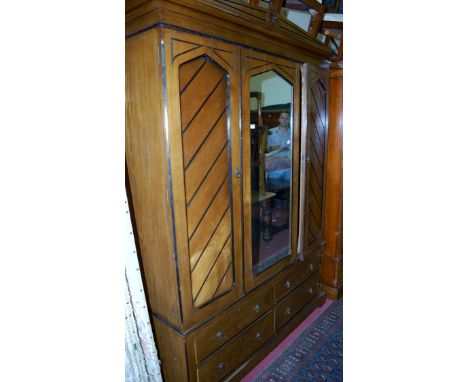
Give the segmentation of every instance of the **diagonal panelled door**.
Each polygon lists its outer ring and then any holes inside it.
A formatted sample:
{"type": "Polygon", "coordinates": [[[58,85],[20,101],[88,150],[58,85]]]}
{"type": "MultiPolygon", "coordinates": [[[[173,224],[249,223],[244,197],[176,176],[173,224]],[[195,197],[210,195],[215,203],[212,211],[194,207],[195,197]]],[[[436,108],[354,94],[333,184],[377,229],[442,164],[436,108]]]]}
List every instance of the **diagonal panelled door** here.
{"type": "Polygon", "coordinates": [[[322,241],[322,211],[323,197],[324,177],[325,155],[327,132],[327,90],[325,82],[319,77],[313,75],[312,80],[309,85],[309,128],[307,142],[306,191],[306,214],[305,245],[309,248],[318,244],[322,241]]]}
{"type": "Polygon", "coordinates": [[[231,189],[228,116],[229,110],[229,85],[228,74],[208,56],[204,55],[179,65],[179,85],[186,209],[193,306],[200,307],[233,288],[233,250],[232,225],[231,189]]]}

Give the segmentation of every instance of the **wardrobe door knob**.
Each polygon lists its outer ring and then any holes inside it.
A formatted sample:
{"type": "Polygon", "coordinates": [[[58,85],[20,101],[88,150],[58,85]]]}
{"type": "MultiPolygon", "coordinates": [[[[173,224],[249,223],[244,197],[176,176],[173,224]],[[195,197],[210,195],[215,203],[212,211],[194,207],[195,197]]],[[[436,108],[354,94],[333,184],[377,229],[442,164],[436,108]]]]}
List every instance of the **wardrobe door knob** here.
{"type": "Polygon", "coordinates": [[[288,316],[291,314],[291,310],[290,307],[287,307],[284,313],[288,316]]]}
{"type": "Polygon", "coordinates": [[[260,332],[257,332],[255,336],[255,340],[257,341],[261,341],[262,337],[260,332]]]}
{"type": "Polygon", "coordinates": [[[253,309],[255,313],[259,313],[261,310],[261,308],[259,304],[255,304],[253,309]]]}
{"type": "Polygon", "coordinates": [[[315,264],[311,263],[309,265],[309,270],[313,271],[314,269],[314,265],[315,264]]]}
{"type": "Polygon", "coordinates": [[[219,329],[216,333],[216,337],[218,340],[222,340],[224,337],[223,332],[220,330],[219,329]]]}
{"type": "Polygon", "coordinates": [[[289,280],[287,280],[284,285],[288,290],[291,286],[291,284],[289,280]]]}
{"type": "Polygon", "coordinates": [[[308,291],[309,294],[313,294],[314,292],[313,288],[309,288],[308,291]]]}
{"type": "Polygon", "coordinates": [[[225,368],[225,366],[223,362],[220,362],[217,367],[220,372],[224,370],[225,368]]]}

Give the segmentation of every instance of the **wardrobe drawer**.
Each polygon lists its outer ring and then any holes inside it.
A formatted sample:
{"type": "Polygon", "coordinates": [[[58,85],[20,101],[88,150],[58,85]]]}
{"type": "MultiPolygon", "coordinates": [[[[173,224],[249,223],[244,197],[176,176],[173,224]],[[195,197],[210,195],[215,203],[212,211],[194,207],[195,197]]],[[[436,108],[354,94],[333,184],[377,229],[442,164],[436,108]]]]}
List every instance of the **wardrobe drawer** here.
{"type": "Polygon", "coordinates": [[[293,265],[290,271],[276,282],[274,287],[275,291],[275,301],[277,302],[283,298],[288,294],[309,276],[317,272],[320,264],[318,256],[310,256],[306,257],[304,261],[299,261],[293,265]]]}
{"type": "Polygon", "coordinates": [[[313,253],[315,254],[306,255],[304,259],[304,261],[298,261],[297,264],[297,268],[300,270],[305,270],[306,272],[306,277],[311,275],[313,274],[320,269],[321,261],[321,257],[320,253],[313,253]]]}
{"type": "Polygon", "coordinates": [[[203,363],[197,370],[197,377],[199,382],[210,382],[219,381],[236,367],[246,358],[253,354],[258,349],[271,337],[274,335],[274,331],[273,312],[271,312],[240,334],[220,350],[208,358],[203,363]]]}
{"type": "Polygon", "coordinates": [[[319,294],[320,290],[320,273],[316,273],[299,286],[294,292],[283,300],[275,309],[275,328],[276,332],[305,305],[319,294]]]}
{"type": "Polygon", "coordinates": [[[273,291],[271,287],[255,292],[249,296],[238,306],[222,315],[212,323],[206,327],[201,329],[194,334],[194,344],[196,360],[198,364],[212,352],[228,341],[238,333],[245,327],[273,307],[273,291]]]}

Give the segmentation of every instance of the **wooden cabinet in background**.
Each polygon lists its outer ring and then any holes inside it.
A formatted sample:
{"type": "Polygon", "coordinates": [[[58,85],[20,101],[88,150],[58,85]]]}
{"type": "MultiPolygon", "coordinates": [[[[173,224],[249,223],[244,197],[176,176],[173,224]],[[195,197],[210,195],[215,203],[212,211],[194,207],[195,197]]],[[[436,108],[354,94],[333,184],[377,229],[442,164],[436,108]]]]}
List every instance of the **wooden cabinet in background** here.
{"type": "Polygon", "coordinates": [[[322,288],[324,188],[327,177],[327,130],[328,80],[331,52],[281,17],[274,18],[265,10],[239,1],[195,0],[157,2],[127,1],[126,76],[126,163],[129,188],[145,287],[165,381],[238,381],[317,307],[325,302],[322,288]],[[278,132],[288,131],[280,150],[274,149],[269,137],[278,132]],[[270,87],[276,80],[288,94],[275,94],[270,87]],[[271,169],[266,162],[279,164],[282,159],[287,163],[285,167],[271,169]],[[277,162],[266,160],[276,152],[284,153],[277,162]],[[257,111],[252,109],[251,94],[258,100],[257,111]],[[277,178],[273,171],[283,171],[284,178],[277,178]]]}

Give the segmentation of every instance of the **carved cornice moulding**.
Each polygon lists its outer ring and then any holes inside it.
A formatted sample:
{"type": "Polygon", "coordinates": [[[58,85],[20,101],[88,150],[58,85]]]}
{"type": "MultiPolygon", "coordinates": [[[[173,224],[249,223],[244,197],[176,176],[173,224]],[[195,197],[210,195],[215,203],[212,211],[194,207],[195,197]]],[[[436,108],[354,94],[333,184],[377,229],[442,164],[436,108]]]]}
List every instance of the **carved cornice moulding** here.
{"type": "Polygon", "coordinates": [[[312,56],[323,62],[328,66],[333,55],[332,50],[312,37],[279,14],[274,14],[270,11],[236,0],[151,0],[147,1],[137,0],[126,0],[126,38],[148,29],[160,25],[165,25],[188,30],[257,49],[273,52],[279,55],[292,52],[298,61],[304,61],[312,56]]]}

